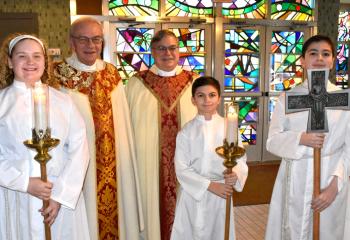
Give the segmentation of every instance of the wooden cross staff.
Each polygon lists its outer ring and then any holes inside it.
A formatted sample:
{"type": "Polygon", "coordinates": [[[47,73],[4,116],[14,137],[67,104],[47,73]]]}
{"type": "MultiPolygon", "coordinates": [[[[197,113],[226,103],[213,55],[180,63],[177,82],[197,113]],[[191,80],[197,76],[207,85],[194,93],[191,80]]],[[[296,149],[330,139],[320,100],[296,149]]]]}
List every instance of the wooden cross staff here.
{"type": "MultiPolygon", "coordinates": [[[[291,113],[308,110],[309,112],[307,132],[328,132],[328,124],[326,112],[326,108],[337,109],[349,109],[349,103],[350,97],[349,92],[342,91],[338,91],[331,93],[327,93],[326,86],[329,73],[329,69],[322,69],[318,70],[308,70],[308,79],[309,93],[305,95],[291,92],[286,93],[286,113],[291,113]]],[[[316,198],[320,193],[320,172],[321,148],[314,148],[314,182],[313,197],[316,198]]],[[[313,212],[313,240],[319,240],[319,236],[320,212],[313,212]]]]}

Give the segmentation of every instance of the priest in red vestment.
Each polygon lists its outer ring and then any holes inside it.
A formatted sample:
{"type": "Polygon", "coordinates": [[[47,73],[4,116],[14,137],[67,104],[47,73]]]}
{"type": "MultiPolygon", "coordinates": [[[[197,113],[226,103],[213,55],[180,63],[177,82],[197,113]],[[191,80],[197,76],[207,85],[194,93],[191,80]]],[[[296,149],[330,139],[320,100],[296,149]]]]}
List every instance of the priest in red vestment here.
{"type": "Polygon", "coordinates": [[[145,230],[142,234],[144,240],[169,240],[174,217],[176,202],[176,178],[174,166],[174,157],[176,140],[176,136],[178,132],[185,123],[193,118],[196,114],[196,109],[191,102],[191,86],[192,82],[197,76],[193,73],[182,69],[178,66],[179,56],[179,49],[178,40],[172,31],[165,30],[161,30],[154,35],[151,42],[151,51],[156,63],[148,70],[139,72],[129,79],[126,90],[135,137],[138,174],[140,179],[142,206],[145,223],[145,230]]]}
{"type": "Polygon", "coordinates": [[[63,88],[72,96],[85,119],[88,130],[90,155],[92,156],[83,190],[86,195],[90,234],[93,239],[104,239],[139,240],[139,234],[143,227],[143,221],[136,162],[133,136],[127,101],[125,95],[123,84],[116,68],[112,65],[100,59],[103,42],[103,33],[101,23],[91,17],[85,17],[77,20],[72,24],[70,32],[70,43],[73,55],[54,65],[54,74],[59,80],[63,88]]]}

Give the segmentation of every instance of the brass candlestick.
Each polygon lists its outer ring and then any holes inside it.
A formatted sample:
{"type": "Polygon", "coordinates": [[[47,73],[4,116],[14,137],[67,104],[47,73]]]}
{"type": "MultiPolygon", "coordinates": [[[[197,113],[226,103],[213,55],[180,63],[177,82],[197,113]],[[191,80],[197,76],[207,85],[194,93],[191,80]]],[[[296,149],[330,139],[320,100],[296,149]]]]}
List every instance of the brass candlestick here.
{"type": "MultiPolygon", "coordinates": [[[[241,157],[245,154],[245,149],[236,145],[235,146],[233,142],[229,145],[226,139],[224,139],[223,146],[217,147],[215,150],[217,154],[225,159],[223,164],[227,169],[229,174],[230,173],[232,172],[232,168],[237,164],[236,160],[241,157]]],[[[229,196],[226,197],[226,208],[225,229],[225,233],[224,240],[228,240],[229,239],[230,219],[230,215],[231,199],[233,204],[233,196],[232,194],[232,198],[229,196]]]]}
{"type": "MultiPolygon", "coordinates": [[[[47,183],[47,179],[46,164],[51,158],[51,157],[48,153],[51,149],[55,147],[59,144],[60,140],[58,139],[51,138],[51,131],[49,127],[45,132],[43,130],[39,130],[39,134],[35,129],[32,129],[32,139],[24,141],[24,145],[29,148],[34,149],[38,152],[34,158],[40,164],[41,176],[41,180],[47,183]]],[[[51,233],[49,224],[45,222],[44,224],[45,226],[45,236],[46,240],[51,240],[51,233]]],[[[43,200],[43,209],[47,208],[49,204],[49,200],[43,200]]],[[[48,218],[44,215],[44,219],[48,218]]]]}

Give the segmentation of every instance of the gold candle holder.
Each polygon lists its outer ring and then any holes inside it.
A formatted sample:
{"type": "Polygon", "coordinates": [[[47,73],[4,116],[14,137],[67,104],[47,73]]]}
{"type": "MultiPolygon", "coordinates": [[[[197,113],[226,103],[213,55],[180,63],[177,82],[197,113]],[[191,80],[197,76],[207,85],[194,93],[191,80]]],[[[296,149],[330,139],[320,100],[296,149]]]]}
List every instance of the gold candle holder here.
{"type": "MultiPolygon", "coordinates": [[[[215,150],[218,155],[224,158],[224,160],[223,164],[227,169],[228,173],[232,173],[232,169],[237,163],[237,159],[241,157],[245,154],[245,149],[239,146],[234,144],[233,142],[229,144],[225,137],[223,144],[223,146],[217,147],[215,150]]],[[[233,204],[233,194],[232,197],[228,196],[226,198],[226,212],[225,227],[225,231],[224,240],[228,240],[229,238],[230,221],[230,217],[231,199],[233,204]]]]}
{"type": "MultiPolygon", "coordinates": [[[[34,158],[40,165],[41,175],[41,180],[47,183],[47,179],[46,164],[51,158],[51,157],[48,153],[51,149],[55,147],[59,144],[60,140],[58,139],[51,138],[51,129],[47,127],[46,131],[40,130],[39,129],[39,133],[34,129],[32,129],[32,139],[23,142],[25,146],[31,149],[36,149],[37,153],[34,158]]],[[[49,224],[45,222],[44,224],[45,230],[45,236],[46,240],[51,240],[51,233],[49,224]]],[[[47,200],[43,200],[43,208],[45,209],[49,206],[49,201],[47,200]]],[[[44,215],[44,219],[48,218],[44,215]]]]}

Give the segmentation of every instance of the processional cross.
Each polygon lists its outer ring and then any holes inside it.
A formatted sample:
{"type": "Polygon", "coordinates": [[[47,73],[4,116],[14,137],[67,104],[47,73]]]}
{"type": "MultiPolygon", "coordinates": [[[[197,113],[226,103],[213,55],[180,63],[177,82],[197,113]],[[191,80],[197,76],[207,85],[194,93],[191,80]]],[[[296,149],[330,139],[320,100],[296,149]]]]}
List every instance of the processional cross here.
{"type": "MultiPolygon", "coordinates": [[[[338,91],[331,93],[327,92],[326,87],[329,73],[329,69],[322,69],[318,70],[314,69],[315,70],[308,70],[308,82],[309,94],[301,94],[293,92],[286,92],[286,113],[291,113],[308,110],[309,112],[307,130],[307,132],[328,132],[328,124],[326,112],[326,108],[335,109],[340,109],[349,110],[350,94],[346,91],[338,91]]],[[[320,172],[321,148],[314,148],[314,185],[313,194],[315,198],[320,195],[320,172]]],[[[320,212],[313,212],[313,240],[319,240],[319,232],[320,212]]]]}

